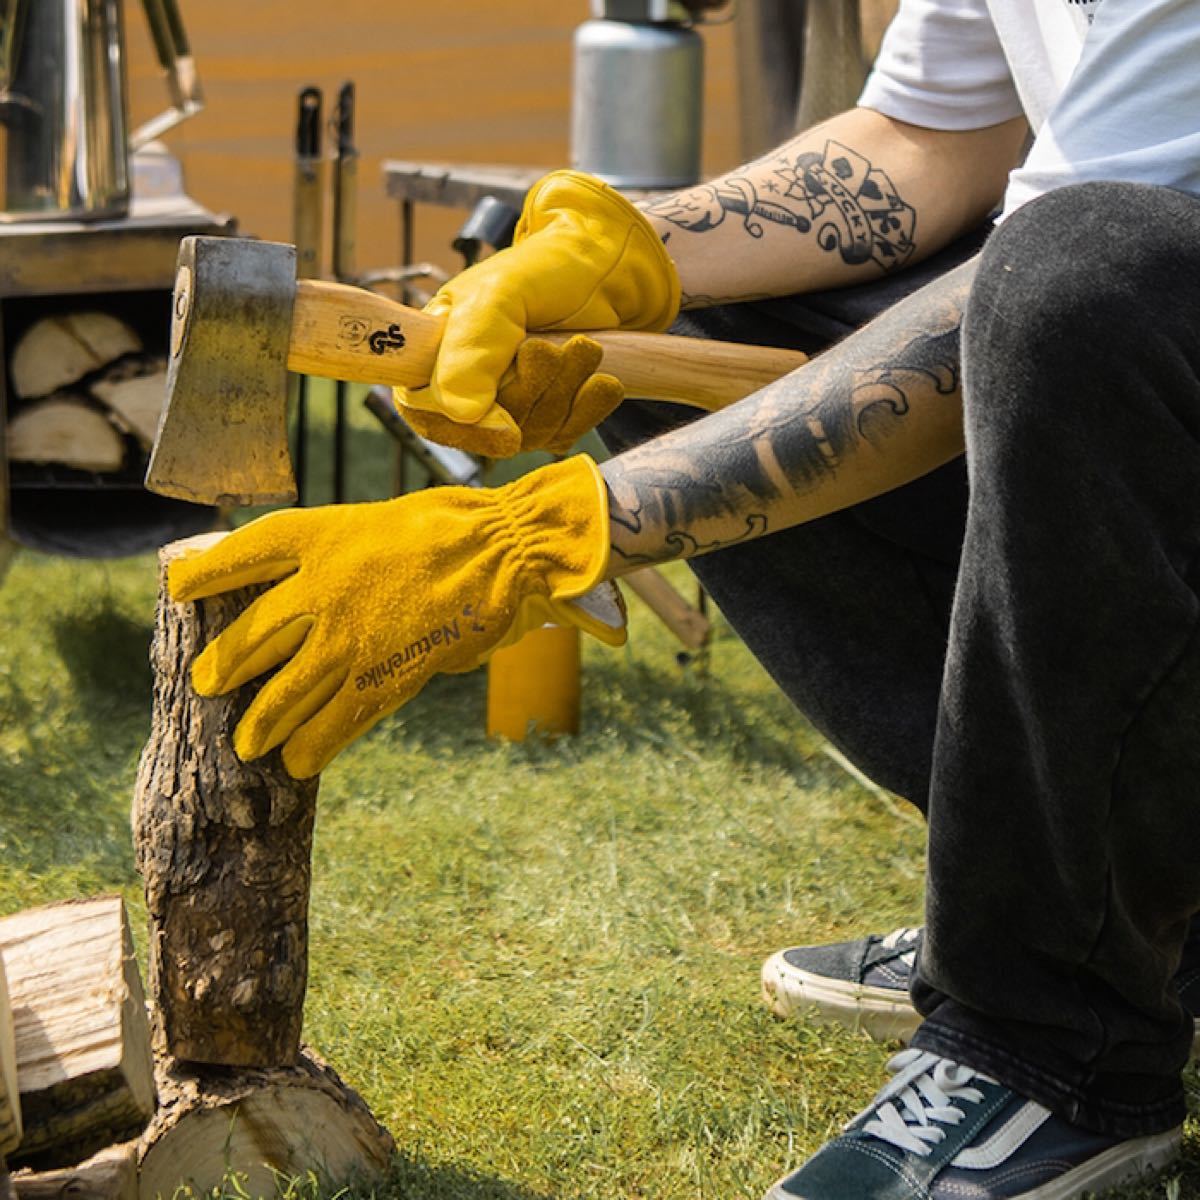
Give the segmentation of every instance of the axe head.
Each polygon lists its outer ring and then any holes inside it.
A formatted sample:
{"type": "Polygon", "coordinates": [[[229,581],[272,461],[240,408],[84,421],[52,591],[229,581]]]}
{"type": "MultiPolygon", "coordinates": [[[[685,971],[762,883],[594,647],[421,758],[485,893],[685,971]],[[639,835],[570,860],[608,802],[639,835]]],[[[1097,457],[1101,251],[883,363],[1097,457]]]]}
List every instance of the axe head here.
{"type": "Polygon", "coordinates": [[[293,501],[297,495],[287,441],[286,415],[288,391],[287,361],[295,294],[295,248],[289,245],[226,237],[186,237],[180,245],[174,294],[166,398],[144,483],[150,491],[202,504],[241,505],[293,501]]]}

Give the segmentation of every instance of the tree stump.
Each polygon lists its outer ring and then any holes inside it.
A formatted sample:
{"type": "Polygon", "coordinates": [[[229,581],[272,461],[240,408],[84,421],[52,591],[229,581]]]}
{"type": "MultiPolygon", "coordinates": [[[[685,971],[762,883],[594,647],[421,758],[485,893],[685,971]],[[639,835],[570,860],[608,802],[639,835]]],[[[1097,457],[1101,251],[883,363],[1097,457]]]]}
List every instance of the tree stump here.
{"type": "Polygon", "coordinates": [[[139,767],[133,807],[138,868],[143,876],[150,921],[148,990],[155,1010],[155,1048],[190,1062],[236,1066],[285,1066],[298,1057],[307,969],[307,923],[317,780],[296,781],[286,774],[278,751],[252,763],[242,763],[233,751],[232,732],[258,688],[251,684],[226,697],[200,698],[190,686],[190,667],[199,651],[265,589],[247,588],[188,605],[171,603],[165,587],[166,564],[188,547],[206,547],[224,535],[210,534],[173,543],[160,550],[160,595],[151,658],[154,674],[152,730],[139,767]]]}
{"type": "Polygon", "coordinates": [[[384,1170],[396,1147],[389,1133],[378,1124],[363,1100],[307,1048],[293,1066],[253,1070],[194,1069],[162,1058],[156,1063],[160,1108],[140,1141],[140,1194],[143,1200],[173,1197],[181,1185],[189,1186],[194,1197],[226,1193],[221,1184],[227,1175],[239,1176],[243,1196],[276,1196],[279,1180],[313,1173],[332,1190],[354,1183],[368,1183],[384,1170]]]}

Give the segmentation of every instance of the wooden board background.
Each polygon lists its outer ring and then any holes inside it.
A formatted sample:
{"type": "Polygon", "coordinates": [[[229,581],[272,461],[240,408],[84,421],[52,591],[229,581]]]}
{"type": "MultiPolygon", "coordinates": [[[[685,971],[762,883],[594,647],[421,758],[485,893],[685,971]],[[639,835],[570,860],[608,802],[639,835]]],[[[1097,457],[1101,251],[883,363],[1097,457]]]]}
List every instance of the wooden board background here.
{"type": "MultiPolygon", "coordinates": [[[[343,81],[355,81],[358,103],[360,269],[399,262],[398,206],[384,197],[380,164],[384,158],[460,162],[495,162],[551,167],[567,163],[572,32],[588,15],[588,0],[524,0],[519,4],[480,0],[332,0],[180,0],[207,97],[206,110],[167,136],[167,143],[184,161],[188,190],[207,207],[236,215],[245,233],[291,241],[292,155],[296,94],[306,84],[323,87],[328,108],[343,81]]],[[[706,79],[703,169],[709,175],[741,162],[734,22],[705,27],[706,79]]],[[[164,92],[151,52],[140,4],[127,0],[132,115],[136,122],[161,108],[164,92]]],[[[418,209],[416,256],[458,267],[448,242],[466,214],[418,209]]],[[[878,24],[875,11],[895,0],[863,0],[868,25],[878,24]]]]}
{"type": "MultiPolygon", "coordinates": [[[[585,0],[536,0],[498,5],[494,0],[391,1],[367,0],[182,0],[182,8],[207,98],[207,109],[165,139],[184,160],[188,189],[205,206],[234,213],[247,233],[290,241],[293,138],[296,94],[305,84],[323,87],[327,109],[344,81],[354,80],[357,93],[357,139],[362,155],[359,166],[359,267],[396,264],[399,252],[397,204],[384,198],[380,166],[383,158],[459,162],[496,162],[552,167],[567,163],[572,32],[589,13],[585,0]]],[[[737,114],[730,24],[707,31],[705,170],[718,170],[737,161],[737,114]]],[[[134,120],[154,111],[162,96],[138,3],[127,3],[134,120]]],[[[466,214],[450,215],[424,208],[419,212],[417,256],[457,266],[447,243],[466,214]]]]}

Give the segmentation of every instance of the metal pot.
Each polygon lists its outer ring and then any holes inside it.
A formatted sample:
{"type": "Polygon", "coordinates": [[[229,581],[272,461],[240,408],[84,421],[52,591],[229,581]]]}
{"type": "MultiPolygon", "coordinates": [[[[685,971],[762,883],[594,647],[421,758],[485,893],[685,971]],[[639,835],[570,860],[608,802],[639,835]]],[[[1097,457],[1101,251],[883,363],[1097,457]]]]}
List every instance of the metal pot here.
{"type": "Polygon", "coordinates": [[[0,126],[5,135],[0,222],[118,217],[128,212],[130,197],[129,154],[202,107],[202,97],[176,0],[142,0],[157,54],[166,75],[172,108],[128,134],[124,31],[122,0],[0,0],[0,126]]]}

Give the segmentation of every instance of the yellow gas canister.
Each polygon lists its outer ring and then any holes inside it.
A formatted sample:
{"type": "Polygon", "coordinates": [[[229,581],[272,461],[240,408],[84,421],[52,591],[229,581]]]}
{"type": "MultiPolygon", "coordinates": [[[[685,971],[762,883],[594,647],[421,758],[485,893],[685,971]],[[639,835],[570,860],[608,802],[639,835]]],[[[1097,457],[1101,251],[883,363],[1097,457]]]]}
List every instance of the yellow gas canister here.
{"type": "Polygon", "coordinates": [[[581,664],[580,631],[573,626],[545,625],[528,633],[515,644],[494,652],[488,663],[487,733],[491,736],[522,742],[531,732],[545,736],[578,733],[580,720],[581,664]]]}

